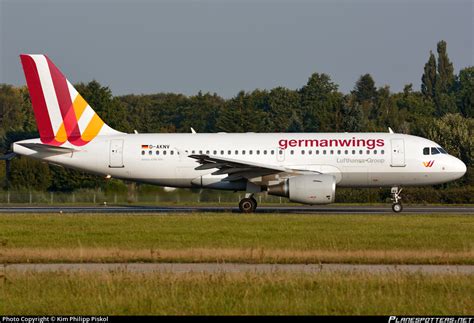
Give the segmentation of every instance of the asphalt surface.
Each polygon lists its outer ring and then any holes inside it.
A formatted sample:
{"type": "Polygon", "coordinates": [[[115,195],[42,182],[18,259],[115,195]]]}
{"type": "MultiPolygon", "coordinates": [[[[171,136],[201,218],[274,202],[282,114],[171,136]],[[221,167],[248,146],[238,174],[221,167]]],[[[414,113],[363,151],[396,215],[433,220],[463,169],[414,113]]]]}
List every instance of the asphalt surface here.
{"type": "Polygon", "coordinates": [[[99,271],[106,272],[115,272],[119,271],[143,273],[159,272],[160,273],[244,273],[248,272],[259,273],[289,272],[298,273],[343,272],[349,273],[356,272],[381,273],[394,273],[398,272],[407,273],[440,274],[474,274],[474,265],[366,265],[344,264],[255,264],[203,263],[113,263],[106,264],[98,263],[64,263],[62,264],[10,264],[0,268],[0,272],[16,271],[27,272],[49,272],[72,271],[95,272],[99,271]]]}
{"type": "MultiPolygon", "coordinates": [[[[157,206],[143,206],[135,205],[131,206],[127,205],[121,206],[102,206],[6,206],[0,207],[0,213],[182,213],[205,212],[221,213],[225,212],[240,213],[238,207],[226,206],[167,206],[163,207],[157,206]]],[[[387,206],[341,206],[337,205],[321,206],[262,206],[258,207],[256,213],[263,214],[291,213],[296,214],[389,214],[395,215],[391,208],[391,205],[387,204],[387,206]]],[[[409,214],[452,213],[470,214],[474,216],[474,206],[404,206],[403,212],[397,215],[409,214]]]]}

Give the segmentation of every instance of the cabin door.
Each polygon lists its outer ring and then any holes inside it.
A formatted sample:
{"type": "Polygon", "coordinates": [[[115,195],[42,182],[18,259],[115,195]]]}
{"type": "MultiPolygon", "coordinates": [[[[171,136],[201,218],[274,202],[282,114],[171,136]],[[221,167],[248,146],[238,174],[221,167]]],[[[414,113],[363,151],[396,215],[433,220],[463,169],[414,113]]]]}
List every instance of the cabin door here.
{"type": "Polygon", "coordinates": [[[110,141],[109,160],[109,167],[112,168],[122,168],[124,167],[123,160],[123,139],[114,139],[110,141]]]}
{"type": "Polygon", "coordinates": [[[394,167],[402,167],[406,166],[405,159],[404,139],[392,139],[391,142],[391,166],[394,167]]]}

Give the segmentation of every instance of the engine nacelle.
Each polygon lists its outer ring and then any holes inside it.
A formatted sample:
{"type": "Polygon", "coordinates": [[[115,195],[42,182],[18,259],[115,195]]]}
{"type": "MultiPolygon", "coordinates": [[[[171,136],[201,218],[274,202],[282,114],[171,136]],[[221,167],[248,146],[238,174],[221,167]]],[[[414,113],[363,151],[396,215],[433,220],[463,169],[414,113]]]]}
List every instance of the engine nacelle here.
{"type": "Polygon", "coordinates": [[[333,203],[335,199],[336,180],[334,176],[322,174],[316,175],[301,175],[290,178],[277,185],[271,186],[268,187],[268,194],[287,197],[291,200],[289,201],[312,205],[317,204],[326,204],[333,203]]]}

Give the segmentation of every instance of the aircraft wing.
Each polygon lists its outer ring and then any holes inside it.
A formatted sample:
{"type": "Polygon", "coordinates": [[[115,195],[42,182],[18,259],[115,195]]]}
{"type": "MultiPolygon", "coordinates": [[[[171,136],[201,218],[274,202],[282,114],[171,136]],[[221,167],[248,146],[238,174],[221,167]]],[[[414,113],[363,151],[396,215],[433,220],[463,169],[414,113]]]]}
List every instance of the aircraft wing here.
{"type": "Polygon", "coordinates": [[[222,180],[227,181],[234,181],[242,179],[252,179],[257,177],[261,177],[269,175],[282,173],[287,174],[297,174],[302,171],[290,169],[284,167],[253,162],[231,159],[223,157],[218,157],[201,154],[199,155],[189,155],[188,157],[195,159],[201,165],[195,168],[195,170],[219,169],[211,174],[214,175],[222,175],[227,174],[228,176],[222,180]]]}

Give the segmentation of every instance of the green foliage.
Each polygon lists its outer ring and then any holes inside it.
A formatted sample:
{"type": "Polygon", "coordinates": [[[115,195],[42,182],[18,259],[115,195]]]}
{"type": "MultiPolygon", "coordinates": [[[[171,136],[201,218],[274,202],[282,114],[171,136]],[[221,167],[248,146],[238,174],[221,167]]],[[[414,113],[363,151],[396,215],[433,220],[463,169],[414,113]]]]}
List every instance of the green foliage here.
{"type": "Polygon", "coordinates": [[[474,67],[473,66],[460,70],[459,76],[456,82],[456,101],[459,109],[463,116],[470,118],[474,118],[474,67]]]}
{"type": "Polygon", "coordinates": [[[314,73],[309,79],[307,83],[300,91],[303,122],[305,132],[323,132],[334,131],[335,125],[337,131],[337,118],[343,103],[343,95],[337,91],[338,87],[335,83],[333,83],[328,75],[324,74],[314,73]]]}
{"type": "Polygon", "coordinates": [[[369,74],[365,74],[360,77],[358,81],[357,81],[353,91],[352,92],[355,96],[358,103],[362,103],[366,101],[373,101],[376,97],[377,95],[376,90],[375,83],[371,75],[369,74]]]}
{"type": "Polygon", "coordinates": [[[50,187],[52,179],[51,173],[49,168],[47,164],[30,158],[23,157],[11,160],[11,172],[10,176],[11,184],[10,184],[12,188],[24,188],[34,190],[46,190],[50,187]]]}

